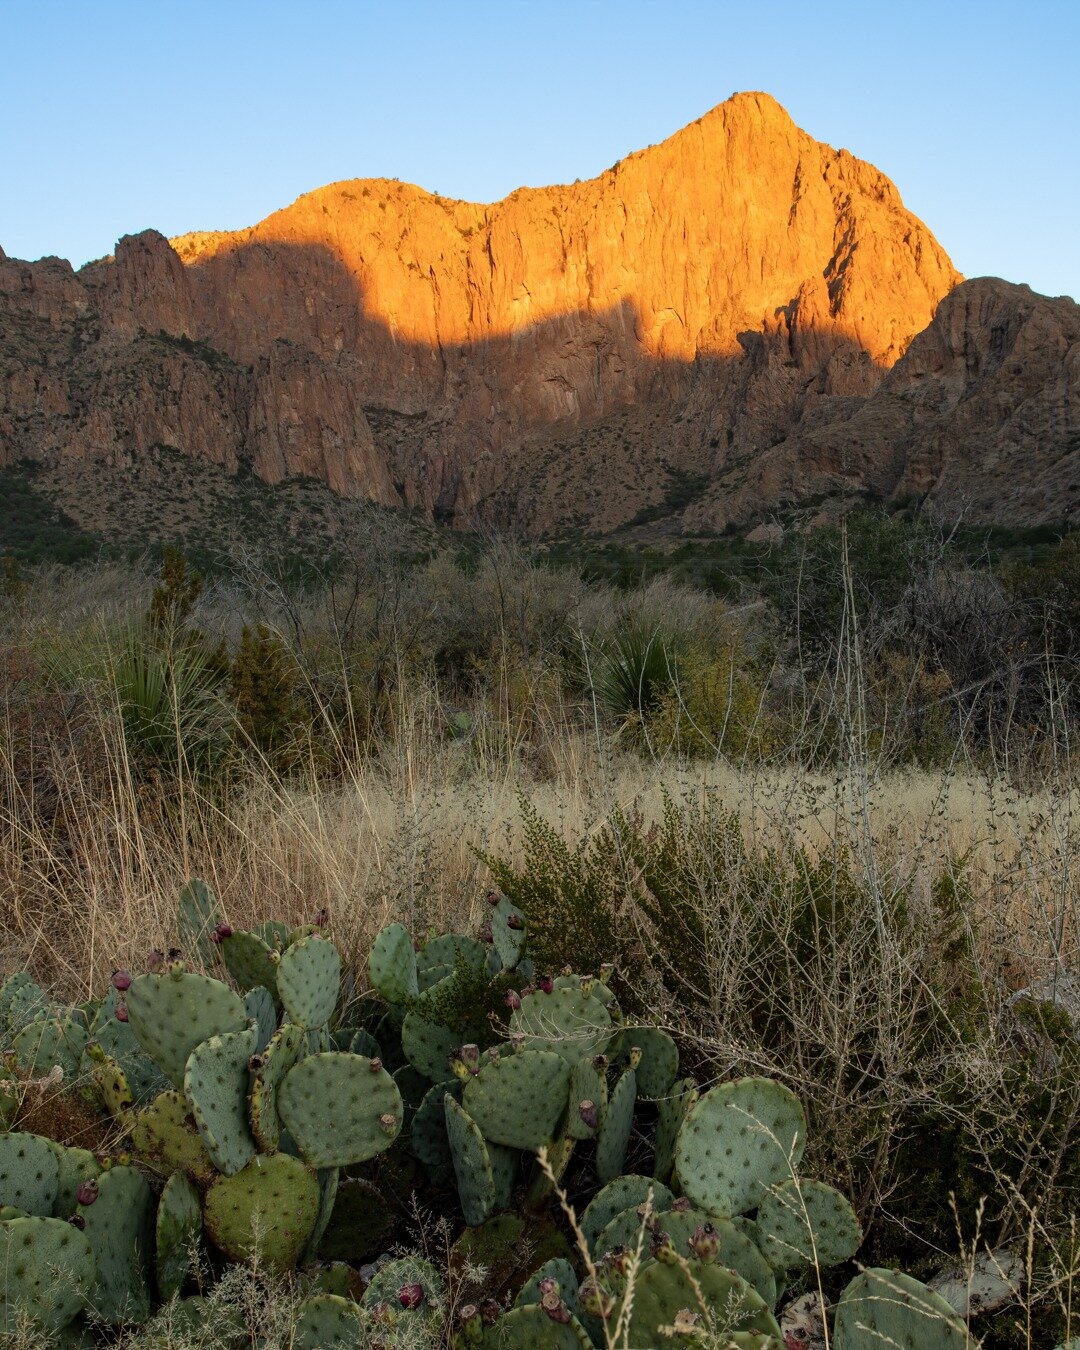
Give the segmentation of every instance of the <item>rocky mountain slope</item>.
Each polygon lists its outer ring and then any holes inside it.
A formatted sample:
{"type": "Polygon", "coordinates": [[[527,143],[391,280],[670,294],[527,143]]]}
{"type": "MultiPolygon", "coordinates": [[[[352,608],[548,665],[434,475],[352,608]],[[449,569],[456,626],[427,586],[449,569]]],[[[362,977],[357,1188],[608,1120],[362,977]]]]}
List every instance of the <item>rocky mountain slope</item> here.
{"type": "Polygon", "coordinates": [[[56,258],[26,264],[0,256],[0,464],[29,459],[53,466],[79,460],[116,470],[164,447],[232,472],[245,468],[271,483],[299,475],[321,479],[337,492],[463,524],[483,518],[533,529],[609,529],[647,513],[673,514],[691,530],[744,526],[779,509],[858,496],[927,495],[977,518],[1030,522],[1064,519],[1080,502],[1080,308],[999,281],[962,281],[927,228],[904,208],[894,184],[871,166],[813,140],[766,94],[740,94],[659,145],[630,156],[593,181],[518,192],[491,207],[453,201],[386,179],[339,183],[311,193],[249,230],[166,239],[151,231],[120,240],[115,256],[76,271],[56,258]]]}

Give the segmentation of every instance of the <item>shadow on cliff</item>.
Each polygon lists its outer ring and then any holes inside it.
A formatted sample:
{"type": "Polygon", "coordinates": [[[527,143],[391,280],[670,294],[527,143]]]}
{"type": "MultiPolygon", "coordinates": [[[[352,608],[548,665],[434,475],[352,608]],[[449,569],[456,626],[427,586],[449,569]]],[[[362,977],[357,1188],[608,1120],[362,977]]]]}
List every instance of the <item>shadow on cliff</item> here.
{"type": "MultiPolygon", "coordinates": [[[[739,333],[737,349],[686,356],[649,349],[644,316],[629,297],[601,310],[575,310],[519,325],[513,332],[447,344],[410,338],[372,310],[356,277],[332,249],[321,244],[253,241],[236,245],[184,265],[196,338],[253,368],[281,342],[306,351],[353,388],[401,503],[460,526],[476,518],[522,522],[523,499],[552,494],[552,484],[565,483],[566,507],[548,501],[547,515],[583,516],[572,496],[591,475],[626,468],[637,481],[626,485],[628,515],[663,501],[673,481],[720,479],[762,451],[781,442],[820,399],[835,393],[866,396],[883,373],[853,336],[838,327],[801,329],[797,296],[776,307],[764,330],[739,333]]],[[[398,310],[438,330],[440,297],[434,274],[424,280],[405,263],[398,310]]],[[[301,422],[293,432],[300,440],[323,433],[301,422]]],[[[350,495],[366,496],[364,482],[349,483],[350,495]]]]}

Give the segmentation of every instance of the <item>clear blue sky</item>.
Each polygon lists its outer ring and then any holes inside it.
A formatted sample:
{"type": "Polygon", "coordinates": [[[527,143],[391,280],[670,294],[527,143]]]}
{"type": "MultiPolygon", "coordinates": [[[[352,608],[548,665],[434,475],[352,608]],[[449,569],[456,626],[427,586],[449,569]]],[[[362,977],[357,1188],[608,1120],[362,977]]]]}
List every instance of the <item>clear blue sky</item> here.
{"type": "Polygon", "coordinates": [[[111,251],[117,236],[152,226],[166,233],[247,226],[324,182],[363,176],[398,177],[451,196],[492,201],[516,187],[591,177],[628,152],[660,140],[737,90],[767,89],[810,134],[870,160],[895,180],[908,206],[929,224],[964,274],[999,274],[1052,294],[1080,295],[1080,141],[1077,112],[1080,0],[785,2],[778,0],[573,0],[423,0],[375,2],[246,0],[0,0],[0,244],[10,255],[33,258],[54,252],[80,263],[111,251]]]}

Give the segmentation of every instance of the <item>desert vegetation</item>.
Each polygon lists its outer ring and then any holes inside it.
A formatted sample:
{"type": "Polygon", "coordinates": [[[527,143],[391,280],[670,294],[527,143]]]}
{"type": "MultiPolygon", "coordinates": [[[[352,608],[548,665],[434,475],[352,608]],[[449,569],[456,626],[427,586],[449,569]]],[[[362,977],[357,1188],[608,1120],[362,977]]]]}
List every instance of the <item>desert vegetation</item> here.
{"type": "MultiPolygon", "coordinates": [[[[428,1020],[485,1049],[507,1041],[543,977],[598,980],[630,1030],[678,1053],[678,1075],[631,1102],[624,1150],[613,1162],[587,1118],[573,1150],[555,1121],[542,1168],[532,1138],[518,1147],[512,1205],[466,1197],[458,1176],[406,1148],[413,1123],[350,1171],[347,1182],[387,1219],[370,1250],[278,1260],[209,1243],[175,1286],[205,1299],[196,1316],[154,1297],[154,1315],[86,1333],[104,1344],[304,1345],[302,1303],[316,1292],[345,1298],[349,1343],[490,1343],[470,1311],[491,1290],[503,1315],[524,1287],[524,1332],[562,1328],[570,1275],[610,1317],[596,1344],[638,1345],[608,1264],[601,1270],[587,1209],[602,1184],[647,1175],[653,1187],[624,1197],[638,1221],[629,1286],[706,1259],[711,1237],[691,1231],[696,1246],[665,1266],[665,1138],[735,1080],[767,1079],[765,1106],[791,1173],[765,1184],[846,1200],[859,1242],[832,1262],[817,1254],[772,1268],[776,1314],[786,1335],[822,1301],[831,1309],[821,1336],[839,1347],[864,1344],[834,1309],[860,1271],[901,1271],[947,1296],[952,1311],[912,1344],[1052,1347],[1079,1336],[1080,986],[1078,983],[1076,730],[1080,550],[1075,536],[982,540],[898,516],[857,513],[843,526],[789,532],[782,543],[715,556],[671,556],[638,574],[599,567],[595,553],[527,548],[501,537],[406,552],[386,517],[372,516],[349,551],[298,580],[249,553],[199,572],[181,553],[158,561],[7,566],[0,581],[0,900],[4,975],[27,971],[53,1010],[102,998],[117,969],[140,981],[154,952],[180,948],[191,967],[248,994],[227,951],[199,950],[176,906],[198,878],[215,926],[259,937],[281,960],[299,944],[332,946],[341,963],[330,1014],[305,1029],[372,1036],[387,1076],[415,1062],[393,1063],[402,1029],[377,1024],[421,995],[419,965],[460,980],[455,1006],[428,1020]],[[418,1285],[426,1318],[352,1311],[377,1257],[413,1262],[390,1291],[418,1285]],[[514,958],[469,980],[468,956],[482,940],[492,892],[526,937],[514,958]],[[435,963],[429,944],[453,933],[466,955],[435,963]],[[530,1278],[545,1260],[558,1266],[555,1291],[530,1278]]],[[[11,1044],[9,1126],[107,1155],[156,1193],[165,1178],[131,1160],[131,1104],[110,1100],[100,1063],[80,1056],[61,1077],[11,1044]]],[[[611,1062],[582,1101],[629,1095],[633,1040],[603,1044],[611,1062]]],[[[734,1330],[708,1317],[680,1326],[686,1343],[727,1345],[734,1330]]],[[[696,1211],[745,1217],[675,1170],[696,1211]]],[[[405,1117],[428,1096],[399,1083],[405,1117]]]]}

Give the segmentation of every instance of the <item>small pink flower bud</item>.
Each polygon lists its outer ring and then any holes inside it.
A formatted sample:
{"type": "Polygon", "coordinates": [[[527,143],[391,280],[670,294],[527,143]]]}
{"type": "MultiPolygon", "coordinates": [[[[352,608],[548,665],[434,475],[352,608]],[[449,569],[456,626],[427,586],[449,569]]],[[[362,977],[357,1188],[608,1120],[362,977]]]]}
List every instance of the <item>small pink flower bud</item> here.
{"type": "Polygon", "coordinates": [[[382,1061],[380,1058],[376,1056],[371,1059],[369,1067],[371,1072],[374,1074],[381,1072],[383,1066],[382,1061]]]}
{"type": "Polygon", "coordinates": [[[232,936],[233,931],[230,925],[223,923],[217,925],[209,935],[211,941],[219,944],[224,940],[232,936]]]}
{"type": "Polygon", "coordinates": [[[553,994],[554,986],[554,982],[551,976],[544,976],[539,979],[538,984],[541,991],[546,994],[553,994]]]}
{"type": "Polygon", "coordinates": [[[119,1022],[127,1023],[129,1019],[128,1011],[125,1003],[119,1002],[115,1009],[115,1017],[119,1022]]]}
{"type": "Polygon", "coordinates": [[[76,1190],[76,1198],[79,1204],[86,1206],[92,1205],[99,1197],[99,1188],[97,1182],[91,1179],[79,1183],[76,1190]]]}
{"type": "Polygon", "coordinates": [[[132,978],[129,972],[125,969],[119,969],[113,973],[112,980],[113,987],[119,992],[125,992],[129,989],[132,982],[132,978]]]}
{"type": "Polygon", "coordinates": [[[417,1309],[424,1303],[424,1291],[420,1283],[410,1283],[400,1287],[397,1292],[397,1298],[402,1307],[406,1309],[417,1309]]]}

